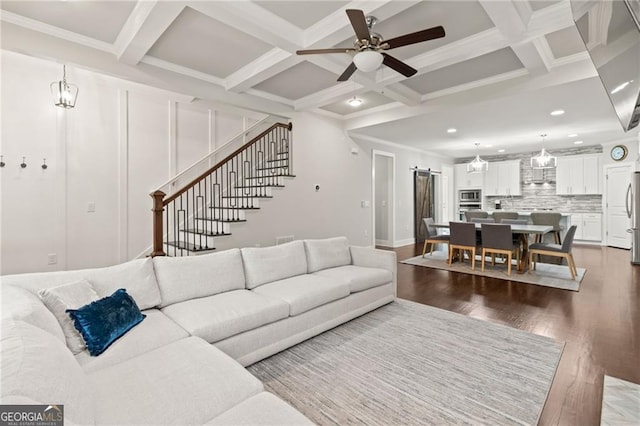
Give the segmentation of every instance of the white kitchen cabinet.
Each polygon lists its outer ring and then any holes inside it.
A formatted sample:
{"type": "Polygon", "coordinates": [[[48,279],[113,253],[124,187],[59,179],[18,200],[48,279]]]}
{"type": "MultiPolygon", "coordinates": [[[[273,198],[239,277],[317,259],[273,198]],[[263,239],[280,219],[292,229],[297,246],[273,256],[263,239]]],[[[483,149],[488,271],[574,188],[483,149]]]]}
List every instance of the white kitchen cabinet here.
{"type": "Polygon", "coordinates": [[[602,241],[602,214],[589,214],[585,213],[583,216],[583,226],[582,239],[592,241],[602,241]]]}
{"type": "Polygon", "coordinates": [[[581,155],[561,157],[557,157],[556,180],[556,195],[565,195],[602,194],[601,185],[601,157],[598,153],[591,155],[581,155]]]}
{"type": "Polygon", "coordinates": [[[576,233],[574,238],[575,240],[592,241],[602,241],[602,213],[572,213],[570,217],[571,225],[577,225],[576,233]]]}
{"type": "Polygon", "coordinates": [[[464,188],[476,188],[483,189],[484,173],[467,173],[466,168],[466,164],[455,164],[454,167],[454,174],[455,186],[457,189],[464,188]]]}
{"type": "Polygon", "coordinates": [[[512,161],[493,162],[489,163],[488,170],[485,174],[484,179],[484,196],[516,196],[521,195],[520,174],[520,160],[510,160],[512,161]]]}

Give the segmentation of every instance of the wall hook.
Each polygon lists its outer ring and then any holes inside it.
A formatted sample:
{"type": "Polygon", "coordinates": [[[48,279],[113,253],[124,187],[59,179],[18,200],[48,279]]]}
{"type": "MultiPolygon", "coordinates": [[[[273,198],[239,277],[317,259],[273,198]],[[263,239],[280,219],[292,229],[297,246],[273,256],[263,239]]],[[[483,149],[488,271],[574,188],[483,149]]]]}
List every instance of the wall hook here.
{"type": "Polygon", "coordinates": [[[7,164],[3,161],[3,157],[1,154],[0,157],[0,167],[3,167],[7,164]]]}
{"type": "Polygon", "coordinates": [[[22,167],[23,169],[27,167],[27,165],[25,161],[26,157],[23,157],[23,161],[20,165],[21,169],[22,167]]]}
{"type": "Polygon", "coordinates": [[[48,167],[46,163],[46,158],[43,158],[43,164],[41,166],[42,169],[45,170],[48,168],[48,167]]]}

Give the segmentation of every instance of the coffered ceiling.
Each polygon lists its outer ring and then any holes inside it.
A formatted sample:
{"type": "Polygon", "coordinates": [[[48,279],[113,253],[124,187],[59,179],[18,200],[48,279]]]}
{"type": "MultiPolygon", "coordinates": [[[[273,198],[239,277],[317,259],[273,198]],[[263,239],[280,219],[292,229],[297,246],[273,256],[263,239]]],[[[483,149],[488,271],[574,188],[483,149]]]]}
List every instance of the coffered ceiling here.
{"type": "MultiPolygon", "coordinates": [[[[586,146],[630,137],[620,126],[574,24],[569,1],[499,0],[273,1],[5,1],[1,1],[2,48],[54,60],[74,66],[102,71],[111,75],[184,93],[203,101],[218,102],[286,116],[295,111],[312,111],[342,120],[352,137],[402,144],[447,156],[464,157],[474,153],[474,142],[480,142],[484,153],[493,154],[497,148],[513,152],[539,149],[539,133],[548,133],[548,148],[574,146],[568,134],[577,133],[586,146]],[[379,19],[374,29],[386,39],[438,25],[445,27],[445,38],[394,49],[391,53],[419,71],[409,79],[384,66],[374,73],[356,72],[348,82],[335,81],[353,59],[347,54],[296,56],[295,50],[351,46],[355,37],[344,10],[352,7],[379,19]],[[363,103],[355,108],[345,102],[356,95],[363,103]],[[555,109],[565,109],[565,116],[553,117],[548,114],[555,109]],[[454,134],[445,132],[449,127],[459,130],[454,134]]],[[[583,25],[599,25],[595,16],[583,25]]]]}

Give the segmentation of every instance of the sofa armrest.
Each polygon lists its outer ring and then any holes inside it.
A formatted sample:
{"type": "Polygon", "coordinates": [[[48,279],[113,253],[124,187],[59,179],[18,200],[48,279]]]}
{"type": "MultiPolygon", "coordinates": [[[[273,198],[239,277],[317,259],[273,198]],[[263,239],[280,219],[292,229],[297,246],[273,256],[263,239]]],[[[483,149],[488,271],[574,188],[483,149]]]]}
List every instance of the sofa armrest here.
{"type": "Polygon", "coordinates": [[[393,251],[376,249],[375,248],[355,246],[350,246],[352,264],[356,266],[381,268],[388,270],[392,273],[393,278],[394,296],[397,294],[397,260],[396,253],[393,251]]]}

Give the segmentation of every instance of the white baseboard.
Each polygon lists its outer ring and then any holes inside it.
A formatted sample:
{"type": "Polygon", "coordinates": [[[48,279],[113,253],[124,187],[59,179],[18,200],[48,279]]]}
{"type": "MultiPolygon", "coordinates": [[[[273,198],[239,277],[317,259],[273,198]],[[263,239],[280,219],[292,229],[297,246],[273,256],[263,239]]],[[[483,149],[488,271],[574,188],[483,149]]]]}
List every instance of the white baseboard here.
{"type": "Polygon", "coordinates": [[[394,241],[393,246],[393,248],[395,248],[408,245],[415,244],[415,238],[409,238],[407,239],[394,241]]]}

